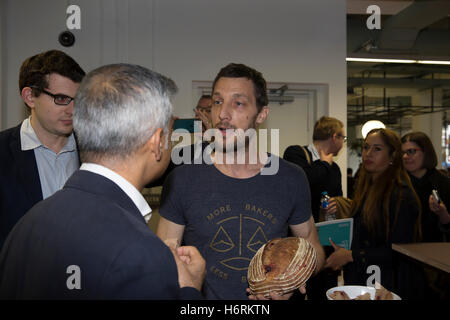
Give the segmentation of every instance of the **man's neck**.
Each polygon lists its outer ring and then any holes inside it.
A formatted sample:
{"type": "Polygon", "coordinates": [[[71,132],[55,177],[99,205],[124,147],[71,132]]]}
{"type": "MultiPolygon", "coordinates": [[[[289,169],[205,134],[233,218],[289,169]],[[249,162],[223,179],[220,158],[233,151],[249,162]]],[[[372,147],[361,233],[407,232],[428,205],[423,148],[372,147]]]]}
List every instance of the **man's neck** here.
{"type": "Polygon", "coordinates": [[[327,154],[331,153],[329,151],[330,147],[329,146],[328,141],[321,141],[317,140],[319,141],[313,141],[313,143],[315,147],[319,154],[320,154],[320,151],[322,151],[326,154],[327,154]]]}
{"type": "Polygon", "coordinates": [[[36,121],[32,115],[30,122],[33,129],[36,135],[42,144],[53,151],[58,154],[68,142],[69,136],[59,135],[53,134],[47,131],[40,125],[38,121],[36,121]]]}
{"type": "Polygon", "coordinates": [[[112,159],[107,159],[103,158],[96,161],[96,163],[105,167],[113,171],[118,174],[125,179],[131,184],[138,190],[141,191],[145,184],[142,180],[142,170],[140,166],[140,163],[136,162],[135,165],[130,165],[127,161],[123,161],[112,159]]]}
{"type": "Polygon", "coordinates": [[[228,155],[227,159],[227,153],[221,153],[220,151],[216,151],[212,156],[215,167],[224,174],[231,177],[241,179],[250,178],[255,176],[259,174],[261,170],[265,165],[267,155],[265,156],[258,153],[256,155],[256,159],[251,159],[248,150],[245,153],[245,157],[244,161],[240,160],[235,151],[233,156],[228,155]]]}

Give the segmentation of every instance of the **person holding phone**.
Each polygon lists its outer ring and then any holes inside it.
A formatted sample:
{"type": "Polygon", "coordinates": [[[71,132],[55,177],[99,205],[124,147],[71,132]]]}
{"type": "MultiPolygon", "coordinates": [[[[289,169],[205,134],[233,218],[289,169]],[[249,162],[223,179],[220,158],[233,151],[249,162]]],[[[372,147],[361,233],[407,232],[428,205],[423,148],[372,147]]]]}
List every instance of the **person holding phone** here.
{"type": "Polygon", "coordinates": [[[437,163],[437,156],[431,141],[425,133],[417,131],[406,134],[402,138],[402,143],[403,161],[406,169],[410,177],[415,190],[421,200],[423,241],[426,242],[437,242],[448,241],[450,238],[450,215],[448,211],[450,207],[450,179],[444,176],[436,169],[437,163]]]}

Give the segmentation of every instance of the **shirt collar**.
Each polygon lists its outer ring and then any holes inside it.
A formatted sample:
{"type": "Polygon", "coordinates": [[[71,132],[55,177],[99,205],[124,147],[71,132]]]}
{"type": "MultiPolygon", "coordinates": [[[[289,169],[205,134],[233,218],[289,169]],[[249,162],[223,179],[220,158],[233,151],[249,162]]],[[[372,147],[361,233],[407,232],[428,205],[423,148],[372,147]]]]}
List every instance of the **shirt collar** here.
{"type": "MultiPolygon", "coordinates": [[[[39,139],[36,134],[31,124],[31,116],[26,119],[22,123],[20,131],[21,147],[22,151],[32,150],[37,148],[41,146],[45,147],[39,139]]],[[[66,152],[76,151],[76,144],[75,139],[73,133],[69,137],[69,138],[66,144],[59,153],[66,152]]]]}
{"type": "Polygon", "coordinates": [[[312,160],[313,162],[317,160],[320,160],[320,156],[319,153],[316,148],[314,144],[312,143],[307,147],[310,152],[311,152],[312,156],[312,160]]]}
{"type": "Polygon", "coordinates": [[[147,202],[140,192],[129,182],[124,178],[115,172],[101,165],[92,163],[83,163],[80,168],[80,170],[84,170],[92,172],[101,175],[117,184],[128,196],[131,199],[147,222],[151,216],[151,209],[147,202]]]}

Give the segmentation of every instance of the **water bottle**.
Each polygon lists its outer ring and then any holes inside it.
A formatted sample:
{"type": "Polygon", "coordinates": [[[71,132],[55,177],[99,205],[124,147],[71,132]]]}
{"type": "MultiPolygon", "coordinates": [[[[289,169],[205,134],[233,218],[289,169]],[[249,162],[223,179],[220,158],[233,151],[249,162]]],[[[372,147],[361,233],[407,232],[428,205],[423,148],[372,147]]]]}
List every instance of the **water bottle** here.
{"type": "Polygon", "coordinates": [[[329,203],[330,197],[326,191],[325,190],[322,194],[320,202],[321,204],[321,209],[325,212],[324,217],[325,221],[335,220],[336,218],[335,214],[333,213],[326,213],[325,210],[328,207],[329,203]]]}

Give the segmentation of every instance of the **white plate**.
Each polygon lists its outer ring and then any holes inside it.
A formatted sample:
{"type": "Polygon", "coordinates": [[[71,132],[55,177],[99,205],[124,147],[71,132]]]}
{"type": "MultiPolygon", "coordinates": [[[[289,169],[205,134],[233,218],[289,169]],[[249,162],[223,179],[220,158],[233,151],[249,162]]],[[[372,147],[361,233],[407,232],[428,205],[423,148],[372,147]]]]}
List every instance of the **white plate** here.
{"type": "MultiPolygon", "coordinates": [[[[376,289],[374,287],[360,286],[338,286],[340,287],[336,287],[329,289],[326,293],[327,299],[330,300],[334,300],[331,298],[331,294],[336,291],[343,291],[348,295],[350,299],[355,299],[358,295],[363,295],[368,292],[370,295],[371,300],[374,300],[375,298],[376,289]]],[[[402,300],[399,296],[392,292],[395,301],[396,300],[402,300]]]]}

